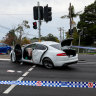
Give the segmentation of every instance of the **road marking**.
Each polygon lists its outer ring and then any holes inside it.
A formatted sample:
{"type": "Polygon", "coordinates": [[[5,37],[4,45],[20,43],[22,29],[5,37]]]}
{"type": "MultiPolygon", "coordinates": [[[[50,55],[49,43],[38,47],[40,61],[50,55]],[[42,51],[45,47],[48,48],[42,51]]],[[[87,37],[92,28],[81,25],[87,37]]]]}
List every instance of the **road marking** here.
{"type": "Polygon", "coordinates": [[[4,59],[0,58],[1,61],[10,61],[10,59],[4,59]]]}
{"type": "MultiPolygon", "coordinates": [[[[11,82],[11,86],[3,92],[3,94],[8,94],[9,92],[12,91],[13,88],[18,84],[14,84],[14,81],[12,81],[12,82],[10,81],[9,82],[11,82]],[[13,84],[12,83],[13,83],[13,84]]],[[[29,73],[28,71],[23,74],[22,76],[24,76],[24,77],[20,77],[19,79],[16,80],[16,83],[18,81],[20,82],[22,79],[24,79],[25,76],[27,76],[29,73]]],[[[28,70],[31,71],[36,67],[35,65],[30,68],[28,70]]],[[[4,82],[5,85],[7,83],[7,81],[4,82]]],[[[0,84],[4,83],[1,81],[0,84]]]]}
{"type": "Polygon", "coordinates": [[[31,66],[34,68],[37,66],[35,65],[31,66]]]}
{"type": "Polygon", "coordinates": [[[12,73],[16,71],[14,70],[7,70],[7,72],[11,72],[12,73]]]}
{"type": "Polygon", "coordinates": [[[34,69],[32,68],[31,68],[27,71],[32,71],[34,69]]]}
{"type": "MultiPolygon", "coordinates": [[[[16,85],[17,84],[12,84],[8,89],[3,92],[4,94],[8,94],[16,85]]],[[[17,81],[21,81],[24,77],[20,77],[17,81]]]]}
{"type": "Polygon", "coordinates": [[[7,70],[7,72],[14,73],[14,72],[21,73],[22,73],[22,71],[18,71],[12,70],[7,70]]]}
{"type": "Polygon", "coordinates": [[[22,71],[17,71],[17,73],[22,73],[22,71]]]}
{"type": "Polygon", "coordinates": [[[27,76],[29,73],[30,72],[26,72],[21,76],[27,76]]]}
{"type": "Polygon", "coordinates": [[[21,81],[24,77],[20,77],[17,81],[21,81]]]}

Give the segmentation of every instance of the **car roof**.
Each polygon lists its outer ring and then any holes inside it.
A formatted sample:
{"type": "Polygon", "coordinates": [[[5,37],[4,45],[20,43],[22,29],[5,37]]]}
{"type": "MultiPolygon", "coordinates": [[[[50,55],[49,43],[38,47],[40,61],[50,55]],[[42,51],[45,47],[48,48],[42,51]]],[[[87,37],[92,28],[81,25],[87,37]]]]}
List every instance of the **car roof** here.
{"type": "Polygon", "coordinates": [[[42,44],[48,46],[52,45],[53,44],[59,44],[59,43],[51,41],[44,41],[40,42],[34,42],[37,44],[42,44]]]}

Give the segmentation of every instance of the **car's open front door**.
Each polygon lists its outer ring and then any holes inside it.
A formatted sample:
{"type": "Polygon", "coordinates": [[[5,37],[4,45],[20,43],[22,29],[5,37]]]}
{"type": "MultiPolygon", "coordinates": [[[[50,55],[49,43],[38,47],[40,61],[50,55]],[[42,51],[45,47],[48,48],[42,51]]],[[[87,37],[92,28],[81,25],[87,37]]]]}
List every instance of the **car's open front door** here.
{"type": "Polygon", "coordinates": [[[21,60],[22,56],[22,50],[20,45],[18,44],[17,43],[14,49],[15,54],[16,58],[16,62],[17,61],[21,60]]]}

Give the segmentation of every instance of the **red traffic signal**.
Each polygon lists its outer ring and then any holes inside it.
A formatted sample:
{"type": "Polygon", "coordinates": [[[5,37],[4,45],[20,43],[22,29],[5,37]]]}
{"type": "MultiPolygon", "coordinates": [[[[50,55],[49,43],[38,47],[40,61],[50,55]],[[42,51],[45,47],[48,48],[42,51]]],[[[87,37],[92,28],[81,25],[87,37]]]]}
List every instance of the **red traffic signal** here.
{"type": "Polygon", "coordinates": [[[36,29],[37,29],[37,22],[33,22],[33,28],[36,29]]]}

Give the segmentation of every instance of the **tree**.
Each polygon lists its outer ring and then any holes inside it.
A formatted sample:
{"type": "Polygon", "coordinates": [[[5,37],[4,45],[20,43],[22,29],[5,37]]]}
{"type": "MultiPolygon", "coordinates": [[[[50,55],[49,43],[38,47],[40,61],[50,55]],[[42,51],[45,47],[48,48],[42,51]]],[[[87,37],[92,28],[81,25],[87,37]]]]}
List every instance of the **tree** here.
{"type": "MultiPolygon", "coordinates": [[[[76,13],[75,12],[74,6],[72,4],[71,9],[71,17],[73,21],[73,18],[79,16],[79,14],[82,12],[80,11],[76,13]]],[[[67,18],[69,19],[70,17],[70,8],[68,9],[69,13],[68,15],[61,16],[62,19],[67,18]]]]}
{"type": "MultiPolygon", "coordinates": [[[[82,12],[81,11],[76,13],[75,12],[74,6],[72,4],[71,6],[71,2],[70,5],[69,10],[68,8],[69,14],[67,15],[61,16],[62,19],[66,18],[70,19],[70,30],[74,28],[74,24],[75,26],[76,24],[73,19],[74,18],[78,16],[80,16],[78,15],[82,12]]],[[[71,36],[72,38],[72,35],[69,35],[69,38],[71,36]]],[[[68,34],[67,33],[67,35],[68,35],[68,34]]]]}
{"type": "MultiPolygon", "coordinates": [[[[51,34],[46,35],[48,36],[42,36],[41,39],[43,41],[52,41],[59,42],[58,38],[55,36],[51,34]]],[[[35,37],[31,39],[31,42],[35,42],[38,41],[38,38],[35,37]]]]}
{"type": "Polygon", "coordinates": [[[81,36],[81,41],[82,45],[92,45],[94,42],[94,37],[96,40],[96,0],[95,2],[85,7],[84,11],[80,16],[80,21],[77,26],[79,29],[83,30],[83,36],[81,36]]]}
{"type": "Polygon", "coordinates": [[[18,41],[20,42],[17,42],[21,44],[22,42],[21,43],[22,39],[22,38],[25,33],[24,34],[24,29],[27,29],[31,27],[28,25],[28,21],[26,20],[25,20],[21,23],[23,24],[19,24],[15,31],[18,33],[19,33],[19,37],[18,41]]]}
{"type": "Polygon", "coordinates": [[[53,34],[48,34],[47,36],[43,37],[41,37],[41,40],[50,41],[52,41],[59,42],[58,38],[52,35],[53,34]]]}
{"type": "Polygon", "coordinates": [[[15,30],[13,29],[11,29],[6,35],[4,42],[5,43],[9,45],[12,45],[16,43],[17,37],[15,34],[15,30]]]}
{"type": "MultiPolygon", "coordinates": [[[[79,37],[79,35],[76,27],[74,27],[73,30],[74,31],[73,34],[73,39],[72,44],[74,45],[78,45],[79,37]]],[[[70,37],[69,32],[66,32],[66,38],[69,38],[70,37]]]]}
{"type": "Polygon", "coordinates": [[[30,44],[30,41],[27,37],[23,37],[22,40],[22,45],[29,44],[30,44]]]}

